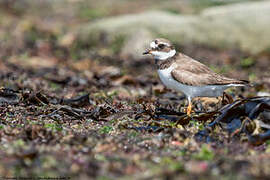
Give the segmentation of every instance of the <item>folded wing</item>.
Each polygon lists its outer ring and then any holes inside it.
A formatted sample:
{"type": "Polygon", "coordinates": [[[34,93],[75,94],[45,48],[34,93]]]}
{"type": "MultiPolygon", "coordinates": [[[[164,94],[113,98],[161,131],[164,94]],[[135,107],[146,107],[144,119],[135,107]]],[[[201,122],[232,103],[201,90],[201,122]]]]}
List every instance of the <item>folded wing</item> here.
{"type": "Polygon", "coordinates": [[[232,79],[233,78],[228,78],[224,76],[218,74],[214,72],[202,63],[198,62],[187,56],[184,56],[179,59],[179,64],[171,73],[172,77],[177,81],[183,84],[195,86],[216,85],[238,84],[244,84],[242,85],[248,84],[248,81],[232,79]]]}

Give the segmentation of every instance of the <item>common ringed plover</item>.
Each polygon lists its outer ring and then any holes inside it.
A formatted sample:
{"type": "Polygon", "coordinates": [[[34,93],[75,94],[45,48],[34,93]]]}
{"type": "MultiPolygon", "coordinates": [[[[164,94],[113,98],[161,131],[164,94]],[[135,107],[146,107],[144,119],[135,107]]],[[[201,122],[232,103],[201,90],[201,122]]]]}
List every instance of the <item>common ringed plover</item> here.
{"type": "Polygon", "coordinates": [[[197,97],[216,97],[221,96],[226,89],[232,87],[241,86],[245,86],[249,84],[249,82],[244,80],[239,80],[223,76],[214,72],[205,65],[181,53],[176,52],[175,48],[169,40],[161,38],[156,39],[150,43],[150,49],[148,49],[143,53],[144,55],[149,54],[154,57],[159,76],[162,82],[167,88],[183,92],[188,99],[187,115],[190,115],[192,110],[192,98],[197,97]]]}

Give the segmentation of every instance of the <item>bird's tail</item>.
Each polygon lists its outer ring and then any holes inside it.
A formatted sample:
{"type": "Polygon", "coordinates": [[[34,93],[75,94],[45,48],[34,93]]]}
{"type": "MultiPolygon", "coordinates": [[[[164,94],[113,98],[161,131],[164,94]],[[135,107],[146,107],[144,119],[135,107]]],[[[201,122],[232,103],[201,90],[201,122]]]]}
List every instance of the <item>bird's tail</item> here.
{"type": "Polygon", "coordinates": [[[253,86],[252,82],[251,84],[250,81],[246,80],[238,80],[232,83],[234,86],[249,86],[249,87],[253,86]]]}

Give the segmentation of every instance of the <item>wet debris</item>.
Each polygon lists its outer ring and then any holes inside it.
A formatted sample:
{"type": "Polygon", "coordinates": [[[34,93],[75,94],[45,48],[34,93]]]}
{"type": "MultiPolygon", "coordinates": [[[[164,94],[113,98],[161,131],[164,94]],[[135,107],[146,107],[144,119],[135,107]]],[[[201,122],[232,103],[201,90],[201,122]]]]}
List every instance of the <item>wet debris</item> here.
{"type": "Polygon", "coordinates": [[[83,94],[85,95],[78,96],[74,98],[66,99],[62,99],[60,102],[60,104],[68,105],[74,107],[83,107],[91,104],[90,103],[89,93],[87,94],[83,94]]]}
{"type": "Polygon", "coordinates": [[[215,129],[216,126],[221,126],[225,130],[232,136],[235,136],[236,134],[245,133],[248,137],[249,142],[254,145],[259,145],[270,139],[270,130],[264,127],[269,127],[265,124],[270,124],[270,119],[264,119],[265,116],[261,116],[262,113],[270,113],[270,97],[252,97],[254,98],[249,98],[237,100],[231,104],[225,106],[219,110],[220,114],[215,120],[206,126],[204,130],[200,131],[196,134],[197,140],[201,141],[202,140],[206,140],[208,136],[211,136],[211,132],[215,129]],[[255,121],[261,121],[265,123],[255,124],[255,121]]]}
{"type": "Polygon", "coordinates": [[[270,130],[267,131],[263,133],[254,135],[249,135],[247,132],[248,136],[248,139],[251,144],[257,146],[262,144],[268,140],[270,140],[270,130]]]}
{"type": "Polygon", "coordinates": [[[50,103],[47,97],[41,92],[34,92],[26,91],[22,93],[23,100],[29,104],[41,105],[48,104],[50,103]]]}
{"type": "Polygon", "coordinates": [[[19,92],[12,89],[6,88],[1,87],[3,88],[0,88],[0,105],[3,104],[7,104],[14,105],[19,103],[20,98],[18,93],[19,92]]]}

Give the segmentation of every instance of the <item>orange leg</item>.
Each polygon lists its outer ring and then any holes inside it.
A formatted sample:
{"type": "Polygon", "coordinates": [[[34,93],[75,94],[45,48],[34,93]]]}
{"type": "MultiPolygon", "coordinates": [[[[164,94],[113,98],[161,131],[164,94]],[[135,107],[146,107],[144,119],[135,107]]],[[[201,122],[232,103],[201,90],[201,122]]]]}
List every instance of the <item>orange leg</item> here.
{"type": "Polygon", "coordinates": [[[192,105],[191,98],[188,98],[188,105],[187,110],[187,114],[189,117],[192,111],[192,105]]]}
{"type": "Polygon", "coordinates": [[[187,108],[187,115],[190,116],[192,109],[192,104],[190,103],[187,108]]]}

